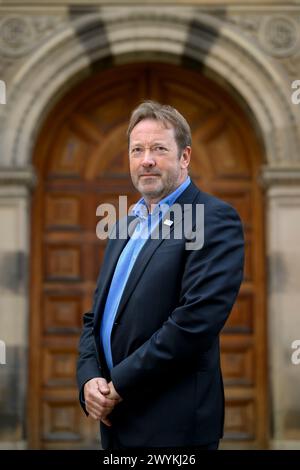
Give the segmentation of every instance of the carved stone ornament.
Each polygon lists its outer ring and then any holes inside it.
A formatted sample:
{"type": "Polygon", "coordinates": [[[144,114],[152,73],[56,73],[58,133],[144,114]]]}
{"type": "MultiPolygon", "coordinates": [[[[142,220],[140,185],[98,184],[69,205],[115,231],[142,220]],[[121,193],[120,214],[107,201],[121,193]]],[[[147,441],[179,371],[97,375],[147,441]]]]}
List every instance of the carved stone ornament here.
{"type": "Polygon", "coordinates": [[[31,22],[29,18],[25,17],[13,16],[9,16],[4,18],[0,19],[0,49],[1,53],[5,56],[12,56],[17,57],[27,53],[31,49],[34,44],[35,32],[31,22]]]}
{"type": "Polygon", "coordinates": [[[263,20],[259,34],[261,44],[266,51],[272,55],[280,57],[288,56],[294,54],[297,50],[299,43],[299,27],[297,21],[289,16],[281,15],[268,17],[263,20]]]}

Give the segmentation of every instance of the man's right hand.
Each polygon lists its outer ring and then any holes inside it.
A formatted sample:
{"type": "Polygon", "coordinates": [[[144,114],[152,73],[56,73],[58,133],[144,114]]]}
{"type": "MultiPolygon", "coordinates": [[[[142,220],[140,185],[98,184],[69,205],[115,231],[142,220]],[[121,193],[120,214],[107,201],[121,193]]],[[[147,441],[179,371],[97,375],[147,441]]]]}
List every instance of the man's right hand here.
{"type": "Polygon", "coordinates": [[[101,421],[108,426],[111,426],[111,423],[107,417],[111,412],[117,403],[119,403],[119,400],[107,398],[106,395],[109,395],[110,391],[107,381],[103,378],[94,378],[85,383],[84,388],[84,396],[86,409],[89,414],[93,419],[101,421]]]}

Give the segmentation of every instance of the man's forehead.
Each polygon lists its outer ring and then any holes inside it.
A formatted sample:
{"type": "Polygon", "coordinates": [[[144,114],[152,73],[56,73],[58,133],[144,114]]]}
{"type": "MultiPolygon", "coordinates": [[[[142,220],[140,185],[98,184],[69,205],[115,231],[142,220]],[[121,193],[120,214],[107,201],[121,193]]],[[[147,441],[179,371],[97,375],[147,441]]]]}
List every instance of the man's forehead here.
{"type": "Polygon", "coordinates": [[[130,137],[134,139],[138,138],[142,136],[151,138],[157,136],[174,137],[174,130],[173,126],[169,123],[150,119],[144,119],[137,124],[132,130],[130,137]]]}

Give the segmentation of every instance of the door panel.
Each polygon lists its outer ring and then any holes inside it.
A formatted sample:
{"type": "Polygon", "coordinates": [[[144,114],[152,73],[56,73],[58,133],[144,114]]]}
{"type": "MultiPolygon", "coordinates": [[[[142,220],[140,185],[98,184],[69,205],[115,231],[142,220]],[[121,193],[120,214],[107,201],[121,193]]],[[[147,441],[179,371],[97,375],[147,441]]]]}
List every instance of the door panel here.
{"type": "Polygon", "coordinates": [[[257,183],[257,177],[261,162],[261,153],[250,125],[242,110],[228,94],[205,76],[190,70],[163,64],[139,64],[119,67],[99,73],[78,86],[65,96],[50,114],[44,125],[35,148],[34,162],[38,176],[38,184],[33,198],[32,229],[30,390],[29,411],[31,446],[43,448],[92,448],[98,446],[98,425],[85,417],[78,406],[75,376],[77,348],[83,312],[90,309],[96,279],[104,253],[105,243],[96,237],[96,208],[101,203],[113,203],[117,209],[119,195],[127,195],[131,204],[139,198],[130,181],[125,133],[131,110],[145,98],[168,103],[178,108],[186,117],[191,125],[193,137],[193,153],[190,173],[194,181],[203,189],[227,201],[237,209],[243,221],[246,241],[245,277],[238,300],[222,334],[221,342],[226,401],[226,424],[224,446],[248,448],[264,446],[266,437],[265,293],[264,276],[263,213],[263,197],[257,183]]]}

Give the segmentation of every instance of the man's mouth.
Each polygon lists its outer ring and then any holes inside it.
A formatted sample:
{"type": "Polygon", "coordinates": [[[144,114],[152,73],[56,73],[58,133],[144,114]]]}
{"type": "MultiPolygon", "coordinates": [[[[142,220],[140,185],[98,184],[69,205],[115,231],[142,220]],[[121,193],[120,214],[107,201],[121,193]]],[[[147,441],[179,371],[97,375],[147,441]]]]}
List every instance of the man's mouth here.
{"type": "Polygon", "coordinates": [[[140,177],[157,177],[161,175],[153,174],[142,174],[144,175],[140,175],[140,177]]]}

